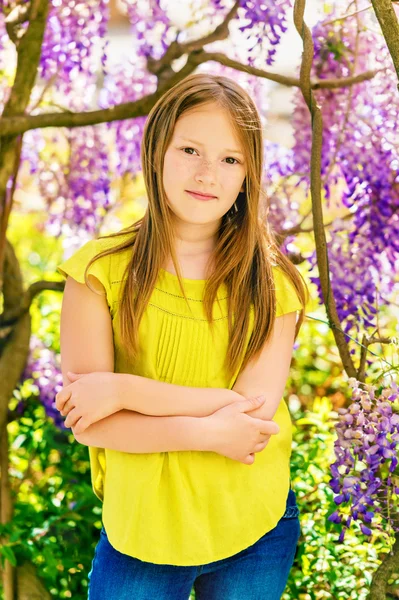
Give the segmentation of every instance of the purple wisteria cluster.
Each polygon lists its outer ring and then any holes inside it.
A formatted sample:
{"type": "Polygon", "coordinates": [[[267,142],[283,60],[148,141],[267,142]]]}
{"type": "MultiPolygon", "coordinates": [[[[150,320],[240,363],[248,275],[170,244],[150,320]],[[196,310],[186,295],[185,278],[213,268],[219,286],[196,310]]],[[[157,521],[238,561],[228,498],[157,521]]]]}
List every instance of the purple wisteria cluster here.
{"type": "MultiPolygon", "coordinates": [[[[263,188],[266,194],[266,203],[268,208],[267,221],[272,231],[283,233],[296,226],[300,218],[299,209],[302,193],[298,185],[298,178],[295,174],[294,169],[294,159],[292,149],[270,141],[265,138],[264,147],[264,163],[263,188]],[[298,198],[295,197],[298,192],[298,198]]],[[[299,251],[295,244],[296,234],[291,235],[287,235],[279,247],[283,253],[294,251],[299,251]]]]}
{"type": "MultiPolygon", "coordinates": [[[[97,81],[99,64],[104,66],[106,61],[106,51],[108,43],[106,36],[109,18],[108,0],[50,0],[49,9],[41,52],[36,91],[41,93],[43,85],[51,84],[51,95],[47,89],[46,100],[51,103],[49,96],[53,96],[53,101],[70,110],[81,110],[89,108],[97,81]]],[[[3,61],[5,53],[15,49],[13,43],[9,40],[5,25],[5,18],[18,3],[10,4],[0,5],[0,70],[4,69],[3,61]]],[[[7,78],[2,77],[0,81],[1,92],[0,97],[10,88],[7,78]]],[[[35,114],[37,94],[33,93],[28,111],[35,114]]]]}
{"type": "MultiPolygon", "coordinates": [[[[364,251],[359,245],[359,239],[352,248],[350,240],[350,235],[354,228],[353,224],[349,225],[340,219],[336,219],[329,228],[329,240],[327,244],[329,255],[331,294],[333,290],[338,313],[343,327],[343,331],[348,332],[353,328],[360,334],[364,327],[375,328],[375,318],[378,312],[377,303],[378,294],[382,292],[387,295],[393,287],[394,283],[389,276],[389,268],[386,263],[378,263],[373,253],[364,251]]],[[[320,298],[324,303],[324,297],[319,278],[313,276],[309,278],[316,284],[320,298]]],[[[310,269],[316,266],[316,253],[308,258],[310,269]]],[[[355,354],[356,348],[351,348],[351,354],[355,354]]],[[[367,363],[371,364],[372,360],[367,359],[367,363]]],[[[380,298],[381,305],[385,298],[380,298]]]]}
{"type": "MultiPolygon", "coordinates": [[[[293,6],[292,0],[265,0],[261,3],[251,0],[241,0],[239,5],[238,16],[243,25],[238,28],[244,34],[248,53],[247,60],[248,64],[262,68],[264,64],[273,65],[276,46],[280,43],[282,35],[287,29],[286,21],[288,12],[293,6]]],[[[136,57],[146,57],[150,56],[159,60],[173,39],[179,39],[179,32],[173,24],[167,14],[168,3],[164,4],[165,9],[161,7],[161,0],[144,0],[140,2],[133,0],[122,0],[121,4],[124,8],[132,26],[132,33],[135,38],[136,57]]],[[[206,17],[212,22],[214,17],[220,22],[231,8],[233,3],[222,0],[210,0],[209,6],[205,7],[206,17]]]]}
{"type": "MultiPolygon", "coordinates": [[[[313,92],[322,112],[324,126],[321,171],[327,206],[331,200],[334,185],[340,180],[345,182],[346,188],[340,195],[341,206],[353,215],[350,221],[345,221],[346,236],[333,229],[328,240],[329,262],[332,289],[337,300],[338,313],[346,332],[353,328],[359,332],[363,328],[375,328],[378,305],[393,291],[394,283],[389,271],[396,270],[399,260],[399,152],[395,140],[399,132],[398,118],[399,104],[396,75],[383,36],[379,35],[368,11],[361,12],[354,18],[330,22],[339,12],[334,10],[315,26],[312,32],[314,43],[314,56],[312,76],[321,79],[347,77],[370,69],[381,70],[373,78],[350,87],[335,89],[318,89],[313,92]]],[[[294,159],[294,171],[300,173],[305,187],[309,186],[308,167],[310,163],[311,135],[310,116],[299,89],[296,94],[293,122],[295,132],[294,159]]],[[[320,298],[324,302],[319,279],[316,275],[310,278],[317,286],[320,298]]],[[[316,264],[315,254],[311,263],[316,264]]]]}
{"type": "MultiPolygon", "coordinates": [[[[69,103],[73,101],[75,94],[71,93],[77,91],[75,84],[81,74],[85,87],[95,83],[97,77],[98,49],[101,48],[101,61],[104,65],[106,58],[106,35],[109,18],[108,0],[51,0],[42,48],[39,70],[39,76],[47,82],[54,77],[54,86],[62,94],[68,96],[69,103]]],[[[86,94],[77,94],[77,99],[84,102],[86,94]]]]}
{"type": "MultiPolygon", "coordinates": [[[[42,86],[51,83],[51,91],[54,101],[71,110],[81,110],[88,107],[88,100],[91,95],[87,93],[90,88],[94,91],[99,63],[105,64],[107,43],[106,34],[109,17],[108,0],[50,0],[49,9],[42,47],[36,90],[40,94],[42,86]],[[69,105],[63,105],[66,99],[69,105]],[[82,94],[82,88],[87,92],[82,94]]],[[[11,53],[15,50],[14,45],[9,39],[5,24],[5,20],[10,11],[17,6],[17,3],[5,3],[0,4],[0,70],[2,71],[10,65],[4,63],[5,56],[14,65],[14,60],[10,60],[11,53]]],[[[12,80],[3,76],[0,80],[0,88],[1,110],[7,98],[12,80]]],[[[35,114],[35,104],[37,97],[34,92],[29,110],[35,114]]],[[[49,102],[49,90],[45,99],[49,102]]],[[[23,23],[20,27],[26,27],[27,23],[23,23]]]]}
{"type": "MultiPolygon", "coordinates": [[[[144,96],[154,93],[157,87],[157,77],[147,72],[145,67],[126,59],[123,63],[108,68],[103,87],[99,95],[99,107],[105,109],[120,103],[135,101],[144,96]]],[[[103,124],[106,126],[115,148],[112,170],[116,177],[122,177],[126,172],[136,176],[141,170],[140,148],[146,116],[103,124]]]]}
{"type": "MultiPolygon", "coordinates": [[[[110,189],[111,181],[109,136],[105,125],[101,124],[92,127],[78,128],[55,133],[55,145],[50,153],[42,153],[37,166],[39,173],[39,191],[49,207],[48,229],[53,234],[58,234],[60,217],[67,222],[73,223],[75,228],[82,227],[95,236],[99,223],[110,206],[110,189]],[[59,150],[63,146],[67,149],[66,153],[59,150]]],[[[107,40],[106,36],[109,18],[108,0],[68,0],[52,0],[45,32],[39,69],[39,75],[45,82],[54,81],[51,89],[54,105],[76,111],[96,108],[96,89],[100,64],[104,70],[106,59],[107,40]]],[[[22,155],[22,160],[26,159],[27,146],[22,155]]]]}
{"type": "Polygon", "coordinates": [[[173,26],[165,10],[160,7],[160,0],[142,0],[138,2],[135,0],[121,0],[121,7],[123,7],[131,24],[131,29],[132,41],[134,44],[134,52],[136,59],[146,59],[150,56],[155,59],[161,58],[170,44],[176,36],[173,26]]]}
{"type": "Polygon", "coordinates": [[[111,180],[112,173],[111,164],[112,155],[110,150],[112,146],[113,138],[105,124],[98,125],[62,131],[54,131],[53,143],[46,148],[45,157],[41,156],[39,163],[40,176],[38,180],[38,188],[49,209],[49,214],[46,226],[49,233],[56,236],[59,232],[60,218],[64,221],[72,224],[75,231],[84,230],[93,236],[97,234],[99,223],[103,220],[106,213],[111,208],[112,200],[110,196],[111,180]]]}
{"type": "MultiPolygon", "coordinates": [[[[60,130],[49,133],[41,129],[25,132],[20,161],[28,165],[31,173],[37,173],[38,188],[48,208],[48,229],[51,235],[58,235],[61,221],[72,223],[75,229],[82,227],[93,235],[98,231],[98,225],[111,205],[110,186],[112,174],[109,164],[111,153],[110,137],[106,125],[101,124],[91,127],[60,130]]],[[[108,0],[51,0],[43,41],[37,81],[28,109],[33,115],[44,111],[40,106],[40,98],[45,104],[45,111],[71,110],[76,111],[97,108],[96,91],[99,67],[105,65],[107,43],[106,35],[109,17],[108,0]]],[[[12,50],[13,44],[9,41],[5,28],[4,14],[0,14],[0,45],[1,55],[12,50]]],[[[3,106],[8,97],[9,83],[3,76],[0,86],[0,97],[3,106]]],[[[24,184],[17,180],[17,188],[24,184]]]]}
{"type": "MultiPolygon", "coordinates": [[[[59,360],[51,349],[47,348],[43,342],[33,335],[30,341],[30,353],[23,373],[21,377],[21,382],[29,379],[33,379],[33,390],[37,388],[38,397],[43,405],[47,416],[53,419],[55,426],[61,430],[68,431],[64,424],[64,418],[59,412],[55,406],[55,396],[63,388],[63,380],[59,360]]],[[[17,406],[16,410],[22,415],[26,409],[25,401],[21,400],[17,406]]]]}
{"type": "MultiPolygon", "coordinates": [[[[276,47],[280,43],[282,34],[288,29],[286,23],[288,11],[292,8],[293,4],[292,0],[281,0],[257,2],[256,0],[241,0],[238,13],[239,17],[246,23],[238,28],[242,32],[246,32],[247,39],[251,42],[248,46],[248,64],[263,69],[265,64],[272,65],[274,62],[276,51],[276,47]]],[[[225,0],[211,0],[211,4],[219,11],[222,10],[226,13],[226,4],[225,0]]],[[[232,4],[229,2],[229,9],[232,4]]]]}
{"type": "Polygon", "coordinates": [[[399,387],[394,381],[376,393],[376,386],[358,382],[354,377],[347,380],[352,390],[352,402],[349,408],[338,408],[339,418],[336,424],[337,439],[334,444],[336,461],[330,466],[332,477],[329,483],[335,495],[334,502],[339,508],[328,516],[329,520],[342,526],[339,538],[340,543],[344,540],[345,533],[353,521],[358,521],[363,534],[371,537],[373,529],[387,532],[387,526],[394,532],[399,532],[399,480],[398,457],[399,429],[399,387]]]}

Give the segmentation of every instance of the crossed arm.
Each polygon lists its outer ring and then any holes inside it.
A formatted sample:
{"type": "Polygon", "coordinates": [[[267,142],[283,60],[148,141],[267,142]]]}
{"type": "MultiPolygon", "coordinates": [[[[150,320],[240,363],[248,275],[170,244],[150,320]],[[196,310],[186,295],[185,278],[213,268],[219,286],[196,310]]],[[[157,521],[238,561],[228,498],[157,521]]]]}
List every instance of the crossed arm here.
{"type": "MultiPolygon", "coordinates": [[[[141,453],[180,450],[212,450],[212,442],[207,417],[222,407],[247,397],[265,394],[266,402],[259,408],[247,414],[260,418],[272,420],[282,398],[291,363],[296,317],[296,313],[292,312],[276,318],[272,335],[258,356],[250,362],[239,375],[232,390],[220,388],[204,388],[175,385],[125,373],[120,391],[123,409],[91,425],[81,435],[74,434],[77,441],[88,446],[106,448],[134,453],[141,453]]],[[[65,288],[61,317],[62,368],[64,385],[71,383],[66,374],[68,370],[83,373],[98,371],[114,371],[112,328],[108,313],[100,303],[104,299],[95,295],[85,286],[68,277],[65,288]],[[76,305],[85,308],[76,309],[76,305]]]]}

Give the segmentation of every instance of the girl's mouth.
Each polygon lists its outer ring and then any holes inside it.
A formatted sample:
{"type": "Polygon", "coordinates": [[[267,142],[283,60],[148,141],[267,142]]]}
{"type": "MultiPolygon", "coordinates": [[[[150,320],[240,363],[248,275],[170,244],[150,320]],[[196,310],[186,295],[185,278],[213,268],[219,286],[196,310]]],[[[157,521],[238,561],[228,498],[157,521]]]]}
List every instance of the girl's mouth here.
{"type": "Polygon", "coordinates": [[[187,191],[187,193],[191,195],[194,198],[198,200],[207,201],[212,200],[217,198],[214,196],[207,196],[199,194],[198,194],[194,192],[187,191]]]}

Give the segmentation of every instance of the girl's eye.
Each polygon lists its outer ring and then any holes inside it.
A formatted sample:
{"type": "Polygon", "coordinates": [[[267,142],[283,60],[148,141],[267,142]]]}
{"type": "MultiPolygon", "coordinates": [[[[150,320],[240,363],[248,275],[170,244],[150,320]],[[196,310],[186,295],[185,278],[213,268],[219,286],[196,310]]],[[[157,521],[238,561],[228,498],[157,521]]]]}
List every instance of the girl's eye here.
{"type": "MultiPolygon", "coordinates": [[[[236,164],[240,164],[240,162],[236,159],[233,157],[228,157],[226,158],[231,159],[235,161],[235,163],[227,163],[232,165],[236,164]]],[[[183,151],[188,150],[192,150],[197,151],[194,148],[190,147],[186,147],[182,148],[183,151]]],[[[185,153],[187,154],[186,151],[185,153]]]]}
{"type": "Polygon", "coordinates": [[[193,148],[189,147],[185,147],[181,149],[184,151],[187,150],[195,150],[193,148]]]}

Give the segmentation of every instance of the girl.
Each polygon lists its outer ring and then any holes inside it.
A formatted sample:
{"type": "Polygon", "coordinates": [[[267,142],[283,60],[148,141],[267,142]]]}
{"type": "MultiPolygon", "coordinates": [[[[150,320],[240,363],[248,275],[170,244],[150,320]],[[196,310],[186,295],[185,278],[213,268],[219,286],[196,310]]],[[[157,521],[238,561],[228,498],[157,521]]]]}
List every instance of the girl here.
{"type": "Polygon", "coordinates": [[[262,198],[263,144],[260,116],[248,93],[228,77],[193,73],[162,95],[147,117],[143,136],[141,156],[149,207],[141,220],[115,234],[90,241],[57,268],[66,280],[61,316],[61,340],[64,387],[56,396],[56,404],[77,441],[89,447],[93,491],[103,503],[102,528],[89,575],[89,600],[188,600],[193,586],[198,600],[280,600],[294,559],[300,529],[294,490],[290,489],[291,418],[282,396],[289,371],[293,345],[303,320],[308,293],[303,278],[278,247],[268,228],[262,198]]]}

